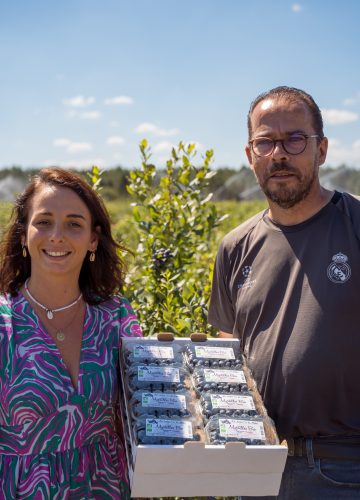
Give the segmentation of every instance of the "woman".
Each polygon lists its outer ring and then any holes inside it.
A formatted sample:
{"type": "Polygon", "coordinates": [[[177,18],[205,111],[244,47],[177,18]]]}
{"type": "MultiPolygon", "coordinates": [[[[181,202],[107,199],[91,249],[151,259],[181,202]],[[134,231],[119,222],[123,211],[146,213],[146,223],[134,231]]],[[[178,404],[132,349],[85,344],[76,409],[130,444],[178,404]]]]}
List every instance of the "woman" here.
{"type": "Polygon", "coordinates": [[[0,498],[68,499],[129,498],[125,453],[117,431],[119,420],[119,345],[121,336],[141,336],[140,327],[128,302],[118,294],[123,285],[124,267],[117,251],[123,249],[111,236],[109,216],[100,198],[79,175],[59,168],[47,168],[35,176],[15,204],[12,221],[3,239],[0,268],[0,406],[0,498]]]}

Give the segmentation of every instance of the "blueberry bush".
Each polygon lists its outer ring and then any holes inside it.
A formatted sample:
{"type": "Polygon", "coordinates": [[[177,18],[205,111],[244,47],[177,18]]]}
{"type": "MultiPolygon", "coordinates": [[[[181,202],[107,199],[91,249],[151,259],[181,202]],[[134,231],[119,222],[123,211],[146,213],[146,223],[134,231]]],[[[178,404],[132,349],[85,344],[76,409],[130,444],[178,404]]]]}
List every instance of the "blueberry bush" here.
{"type": "Polygon", "coordinates": [[[215,204],[211,202],[211,194],[204,193],[211,177],[217,173],[209,169],[213,158],[213,150],[207,150],[198,165],[194,165],[197,155],[195,144],[180,144],[173,149],[164,171],[160,177],[156,167],[151,161],[151,149],[145,139],[139,144],[142,162],[141,167],[130,172],[128,190],[133,202],[133,215],[139,237],[135,263],[129,276],[127,293],[138,315],[145,335],[151,335],[161,331],[168,331],[180,336],[186,336],[195,331],[213,333],[207,322],[207,311],[211,282],[211,273],[214,256],[212,252],[215,229],[227,215],[218,215],[215,204]]]}

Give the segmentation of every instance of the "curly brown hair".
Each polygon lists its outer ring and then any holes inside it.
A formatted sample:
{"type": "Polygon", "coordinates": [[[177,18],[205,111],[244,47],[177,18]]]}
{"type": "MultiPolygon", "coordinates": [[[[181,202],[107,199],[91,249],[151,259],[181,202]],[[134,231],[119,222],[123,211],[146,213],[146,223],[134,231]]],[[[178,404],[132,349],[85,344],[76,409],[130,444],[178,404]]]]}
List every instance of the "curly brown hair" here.
{"type": "Polygon", "coordinates": [[[90,212],[92,220],[92,230],[99,232],[99,239],[96,254],[96,262],[92,264],[89,261],[89,252],[84,260],[79,277],[79,286],[85,300],[90,304],[95,304],[107,300],[115,293],[120,293],[123,287],[126,269],[124,261],[120,254],[129,250],[120,243],[116,242],[112,236],[110,218],[104,203],[98,194],[79,174],[57,167],[49,167],[41,170],[37,175],[33,176],[23,193],[18,196],[12,211],[10,222],[2,240],[0,248],[0,293],[9,293],[15,296],[19,289],[31,274],[31,259],[29,255],[23,257],[22,241],[27,229],[29,207],[34,194],[44,185],[65,187],[75,192],[85,204],[90,212]]]}

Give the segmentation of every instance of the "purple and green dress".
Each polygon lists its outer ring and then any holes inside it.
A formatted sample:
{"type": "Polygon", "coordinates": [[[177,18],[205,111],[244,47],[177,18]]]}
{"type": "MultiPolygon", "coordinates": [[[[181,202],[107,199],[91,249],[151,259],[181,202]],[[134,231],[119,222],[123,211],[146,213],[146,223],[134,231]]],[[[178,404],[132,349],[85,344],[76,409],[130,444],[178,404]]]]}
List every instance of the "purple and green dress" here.
{"type": "Polygon", "coordinates": [[[16,297],[0,296],[0,499],[64,500],[69,499],[117,499],[129,497],[126,458],[122,444],[115,430],[119,417],[119,344],[122,337],[141,336],[141,330],[130,304],[126,299],[115,296],[110,300],[95,306],[86,306],[78,382],[75,390],[55,342],[45,330],[28,301],[19,293],[16,297]]]}

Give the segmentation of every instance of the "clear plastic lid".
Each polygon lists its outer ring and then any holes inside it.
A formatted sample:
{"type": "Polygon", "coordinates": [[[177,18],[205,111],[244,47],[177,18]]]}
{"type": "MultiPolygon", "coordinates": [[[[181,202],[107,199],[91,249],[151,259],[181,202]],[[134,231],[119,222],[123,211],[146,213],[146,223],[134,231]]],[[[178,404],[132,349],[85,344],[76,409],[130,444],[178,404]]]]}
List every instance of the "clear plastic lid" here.
{"type": "Polygon", "coordinates": [[[156,364],[151,364],[147,365],[143,365],[131,366],[126,372],[126,382],[128,387],[132,392],[141,389],[145,389],[151,392],[156,391],[164,391],[168,390],[175,391],[186,389],[188,382],[189,373],[183,366],[178,364],[169,366],[159,366],[156,364]]]}
{"type": "Polygon", "coordinates": [[[243,363],[242,357],[240,352],[239,341],[230,341],[193,342],[187,344],[184,353],[184,358],[187,365],[192,369],[196,367],[225,368],[235,368],[240,369],[243,363]]]}
{"type": "Polygon", "coordinates": [[[204,368],[196,367],[192,375],[192,379],[194,387],[199,396],[204,392],[239,393],[248,391],[248,387],[244,372],[242,369],[228,368],[229,369],[209,368],[204,368]]]}
{"type": "Polygon", "coordinates": [[[263,445],[268,444],[268,442],[265,429],[267,424],[263,417],[225,417],[220,415],[216,415],[211,417],[205,428],[207,439],[210,444],[223,444],[232,441],[239,441],[244,443],[247,445],[263,445]]]}
{"type": "Polygon", "coordinates": [[[163,365],[166,364],[170,365],[177,364],[182,362],[182,346],[173,342],[163,342],[153,339],[144,338],[131,343],[126,344],[123,350],[123,354],[126,365],[153,364],[163,365]]]}
{"type": "Polygon", "coordinates": [[[149,417],[138,418],[134,423],[135,439],[137,444],[152,445],[181,445],[188,441],[201,441],[201,434],[192,418],[181,418],[176,416],[170,417],[164,417],[159,418],[149,417]]]}
{"type": "Polygon", "coordinates": [[[130,411],[133,418],[137,418],[146,416],[159,418],[176,416],[181,417],[191,417],[193,413],[191,410],[193,408],[189,391],[185,390],[180,390],[176,392],[170,391],[159,392],[161,391],[150,392],[145,390],[138,390],[133,395],[129,404],[130,411]]]}
{"type": "Polygon", "coordinates": [[[219,415],[227,417],[250,417],[260,415],[256,408],[254,398],[250,391],[237,394],[231,393],[222,393],[206,392],[202,393],[199,401],[202,417],[206,420],[215,415],[219,415]]]}

